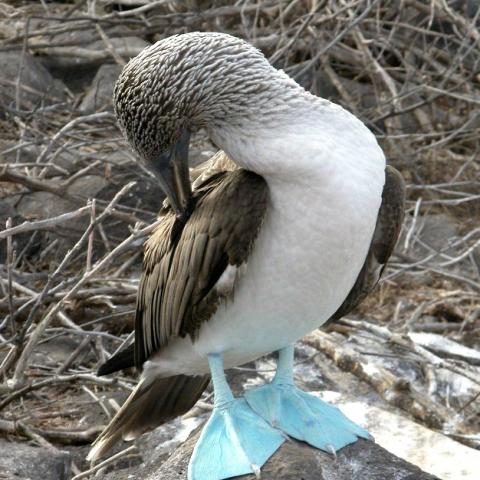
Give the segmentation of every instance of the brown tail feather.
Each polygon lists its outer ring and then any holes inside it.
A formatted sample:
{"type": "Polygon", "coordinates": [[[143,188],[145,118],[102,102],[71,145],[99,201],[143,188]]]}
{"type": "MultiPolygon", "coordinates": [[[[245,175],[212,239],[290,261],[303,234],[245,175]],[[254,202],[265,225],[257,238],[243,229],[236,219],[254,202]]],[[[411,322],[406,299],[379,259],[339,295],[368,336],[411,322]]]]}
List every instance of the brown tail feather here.
{"type": "Polygon", "coordinates": [[[209,376],[201,376],[193,377],[180,375],[175,377],[161,378],[150,381],[142,379],[109,424],[95,441],[88,455],[86,460],[95,460],[103,456],[119,439],[131,440],[188,411],[197,401],[209,383],[209,376]]]}

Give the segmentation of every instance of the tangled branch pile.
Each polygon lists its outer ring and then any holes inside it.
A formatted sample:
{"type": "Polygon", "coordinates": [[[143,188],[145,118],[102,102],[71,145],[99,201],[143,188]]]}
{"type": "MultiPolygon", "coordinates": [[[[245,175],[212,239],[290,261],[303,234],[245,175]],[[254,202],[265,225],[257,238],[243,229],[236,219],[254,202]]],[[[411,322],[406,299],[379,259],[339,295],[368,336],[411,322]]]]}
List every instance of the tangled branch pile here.
{"type": "MultiPolygon", "coordinates": [[[[173,34],[196,30],[226,32],[244,38],[261,49],[275,66],[283,69],[311,92],[341,104],[363,120],[375,133],[389,161],[403,172],[408,184],[408,211],[404,234],[382,288],[358,312],[401,333],[412,330],[440,334],[475,348],[480,342],[480,164],[478,155],[480,138],[480,10],[476,2],[347,0],[228,2],[217,1],[75,0],[64,2],[11,1],[0,5],[0,211],[7,227],[0,234],[0,376],[0,431],[32,438],[39,443],[80,443],[91,440],[97,431],[87,420],[79,431],[75,426],[84,413],[68,407],[68,399],[80,390],[86,402],[95,402],[110,416],[114,409],[103,398],[105,392],[120,388],[130,390],[133,379],[101,380],[91,374],[97,364],[128,341],[141,261],[141,246],[161,205],[162,196],[150,174],[137,164],[116,126],[110,103],[111,86],[122,66],[147,45],[173,34]],[[59,360],[52,355],[56,339],[73,339],[73,348],[59,360]],[[39,414],[54,397],[64,400],[55,417],[39,414]]],[[[479,396],[470,392],[453,407],[467,416],[469,428],[460,430],[471,445],[480,445],[479,439],[467,433],[478,427],[473,413],[479,396]]],[[[193,143],[192,156],[196,163],[207,158],[215,149],[200,131],[193,143]]],[[[454,360],[470,379],[476,371],[465,356],[454,360]]],[[[425,390],[435,402],[444,402],[447,394],[425,390]]]]}

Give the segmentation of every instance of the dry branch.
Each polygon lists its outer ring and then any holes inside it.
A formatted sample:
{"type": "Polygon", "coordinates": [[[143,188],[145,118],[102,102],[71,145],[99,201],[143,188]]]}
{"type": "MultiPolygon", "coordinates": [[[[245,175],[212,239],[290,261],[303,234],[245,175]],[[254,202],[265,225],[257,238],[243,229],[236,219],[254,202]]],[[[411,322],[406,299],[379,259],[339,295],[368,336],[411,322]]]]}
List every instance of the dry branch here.
{"type": "Polygon", "coordinates": [[[408,381],[377,365],[373,366],[354,350],[346,346],[333,341],[330,337],[322,332],[313,332],[304,339],[305,343],[323,352],[334,361],[336,365],[345,370],[354,373],[357,377],[373,386],[376,391],[388,402],[408,412],[415,418],[419,419],[431,428],[442,429],[450,420],[454,416],[454,412],[430,399],[410,385],[408,381]]]}

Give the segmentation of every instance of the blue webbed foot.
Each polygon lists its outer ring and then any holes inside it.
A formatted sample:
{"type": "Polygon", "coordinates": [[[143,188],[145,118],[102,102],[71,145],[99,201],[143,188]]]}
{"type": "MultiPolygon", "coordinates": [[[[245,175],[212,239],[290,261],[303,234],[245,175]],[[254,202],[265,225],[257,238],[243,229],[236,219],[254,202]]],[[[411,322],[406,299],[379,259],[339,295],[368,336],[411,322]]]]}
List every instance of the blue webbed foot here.
{"type": "Polygon", "coordinates": [[[291,383],[286,384],[273,382],[253,389],[245,393],[245,398],[254,411],[264,418],[270,424],[298,440],[304,441],[317,448],[332,453],[349,444],[356,442],[359,437],[367,439],[372,438],[366,430],[349,420],[338,408],[327,403],[316,397],[297,388],[291,383]]]}
{"type": "Polygon", "coordinates": [[[195,447],[188,469],[188,480],[219,480],[252,473],[258,474],[261,467],[286,439],[279,431],[273,428],[261,417],[254,412],[243,398],[239,398],[215,407],[195,447]]]}

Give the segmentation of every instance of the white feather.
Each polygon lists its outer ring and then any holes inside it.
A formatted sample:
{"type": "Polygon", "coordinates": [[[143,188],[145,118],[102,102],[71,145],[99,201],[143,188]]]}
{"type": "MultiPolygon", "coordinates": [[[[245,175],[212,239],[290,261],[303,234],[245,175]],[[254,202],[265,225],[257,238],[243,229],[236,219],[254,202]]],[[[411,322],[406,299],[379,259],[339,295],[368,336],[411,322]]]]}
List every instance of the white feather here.
{"type": "MultiPolygon", "coordinates": [[[[153,369],[155,375],[198,374],[208,373],[207,353],[224,352],[226,368],[244,363],[261,355],[286,346],[318,327],[330,317],[343,302],[354,283],[366,257],[375,227],[384,181],[385,158],[373,135],[358,119],[338,106],[310,96],[314,107],[304,113],[295,110],[287,122],[287,112],[274,130],[265,124],[264,129],[255,126],[210,132],[213,138],[238,165],[251,169],[264,176],[270,189],[270,203],[267,215],[249,259],[245,274],[236,282],[234,299],[223,304],[209,321],[204,323],[195,342],[187,338],[174,340],[145,365],[145,370],[153,369]]],[[[219,281],[219,288],[230,288],[236,273],[233,268],[226,270],[219,281]]]]}

